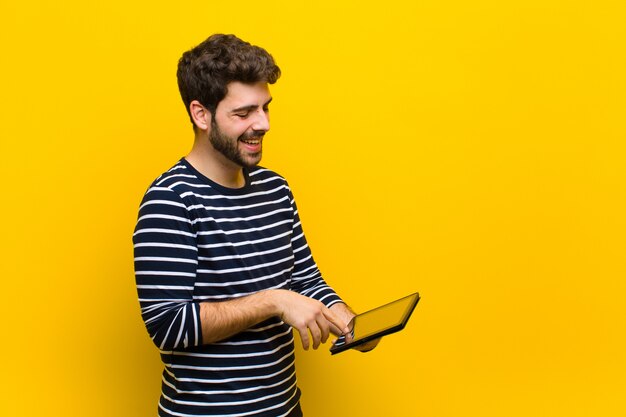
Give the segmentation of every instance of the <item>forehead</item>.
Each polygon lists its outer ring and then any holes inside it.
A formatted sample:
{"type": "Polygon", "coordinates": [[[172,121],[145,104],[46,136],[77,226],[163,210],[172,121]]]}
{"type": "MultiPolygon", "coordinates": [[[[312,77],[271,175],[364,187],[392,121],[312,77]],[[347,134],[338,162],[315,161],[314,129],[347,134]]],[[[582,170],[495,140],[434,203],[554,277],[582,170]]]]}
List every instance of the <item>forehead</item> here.
{"type": "Polygon", "coordinates": [[[229,109],[245,106],[262,106],[268,102],[271,98],[268,84],[265,82],[260,82],[249,84],[235,81],[228,84],[227,87],[227,93],[223,100],[217,105],[229,109]]]}

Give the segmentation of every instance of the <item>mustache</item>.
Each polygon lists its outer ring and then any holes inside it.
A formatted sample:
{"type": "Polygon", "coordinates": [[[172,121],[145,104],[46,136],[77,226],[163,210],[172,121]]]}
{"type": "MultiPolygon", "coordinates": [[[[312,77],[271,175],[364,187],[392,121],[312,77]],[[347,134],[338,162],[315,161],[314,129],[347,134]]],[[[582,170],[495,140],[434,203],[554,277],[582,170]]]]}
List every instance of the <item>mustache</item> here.
{"type": "Polygon", "coordinates": [[[239,138],[244,140],[249,139],[261,139],[264,137],[265,133],[264,131],[255,131],[251,132],[247,132],[241,135],[239,138]]]}

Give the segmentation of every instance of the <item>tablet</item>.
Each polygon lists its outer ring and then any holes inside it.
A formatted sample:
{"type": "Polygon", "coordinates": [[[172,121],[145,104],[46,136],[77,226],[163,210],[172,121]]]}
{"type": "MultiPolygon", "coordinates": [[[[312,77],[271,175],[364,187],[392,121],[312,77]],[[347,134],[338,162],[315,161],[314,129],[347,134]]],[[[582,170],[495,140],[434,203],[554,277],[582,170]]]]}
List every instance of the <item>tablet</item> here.
{"type": "Polygon", "coordinates": [[[355,347],[386,335],[400,331],[404,328],[420,298],[419,293],[416,292],[392,302],[379,307],[357,315],[352,319],[348,326],[351,330],[353,341],[346,343],[345,336],[340,336],[330,349],[331,354],[335,354],[355,347]]]}

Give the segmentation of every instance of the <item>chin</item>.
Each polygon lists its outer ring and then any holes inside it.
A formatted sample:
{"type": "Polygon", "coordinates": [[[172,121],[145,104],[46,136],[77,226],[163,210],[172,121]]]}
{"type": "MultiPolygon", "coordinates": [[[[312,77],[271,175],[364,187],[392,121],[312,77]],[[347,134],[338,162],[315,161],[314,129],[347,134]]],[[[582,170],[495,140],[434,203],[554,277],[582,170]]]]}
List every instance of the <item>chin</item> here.
{"type": "Polygon", "coordinates": [[[253,157],[247,158],[247,161],[246,159],[244,167],[251,168],[257,166],[260,162],[262,158],[261,159],[261,154],[258,154],[258,156],[256,155],[253,157]]]}

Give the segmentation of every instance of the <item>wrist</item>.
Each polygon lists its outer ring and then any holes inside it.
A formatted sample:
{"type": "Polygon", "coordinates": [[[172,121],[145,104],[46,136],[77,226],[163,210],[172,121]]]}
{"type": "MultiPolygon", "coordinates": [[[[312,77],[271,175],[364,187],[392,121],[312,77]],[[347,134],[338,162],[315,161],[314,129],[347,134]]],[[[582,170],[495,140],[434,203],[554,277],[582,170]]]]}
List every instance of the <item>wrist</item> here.
{"type": "Polygon", "coordinates": [[[263,298],[264,304],[267,309],[269,317],[277,316],[282,319],[283,313],[282,304],[280,300],[282,293],[286,290],[274,289],[266,290],[257,294],[263,298]]]}

